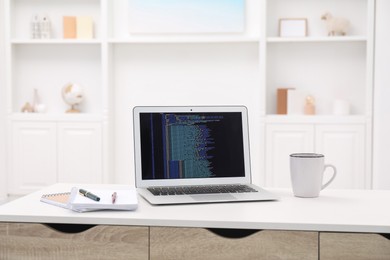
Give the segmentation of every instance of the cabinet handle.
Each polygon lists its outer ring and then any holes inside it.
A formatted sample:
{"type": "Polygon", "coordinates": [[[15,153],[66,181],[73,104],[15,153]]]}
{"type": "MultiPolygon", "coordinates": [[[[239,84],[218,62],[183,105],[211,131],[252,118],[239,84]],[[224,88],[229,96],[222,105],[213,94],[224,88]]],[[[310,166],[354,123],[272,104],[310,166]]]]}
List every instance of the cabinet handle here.
{"type": "Polygon", "coordinates": [[[208,228],[209,231],[219,236],[226,238],[231,238],[235,239],[242,238],[249,236],[257,232],[261,231],[263,230],[249,229],[233,229],[215,228],[208,228]]]}
{"type": "Polygon", "coordinates": [[[378,234],[384,237],[389,240],[390,240],[390,233],[380,233],[378,234]]]}
{"type": "Polygon", "coordinates": [[[66,224],[48,223],[44,223],[43,225],[60,232],[67,233],[80,233],[90,229],[91,228],[95,227],[95,225],[79,224],[66,224]]]}

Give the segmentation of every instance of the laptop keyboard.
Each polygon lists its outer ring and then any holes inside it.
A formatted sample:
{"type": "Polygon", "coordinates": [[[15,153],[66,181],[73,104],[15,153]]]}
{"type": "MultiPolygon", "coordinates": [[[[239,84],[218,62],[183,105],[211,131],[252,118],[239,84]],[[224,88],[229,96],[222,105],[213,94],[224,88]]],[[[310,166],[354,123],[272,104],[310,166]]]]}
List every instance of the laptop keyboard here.
{"type": "Polygon", "coordinates": [[[258,191],[249,186],[240,184],[238,185],[215,185],[193,186],[183,186],[161,187],[153,187],[147,188],[152,194],[156,196],[165,195],[184,195],[205,194],[228,193],[241,193],[254,192],[258,192],[258,191]]]}

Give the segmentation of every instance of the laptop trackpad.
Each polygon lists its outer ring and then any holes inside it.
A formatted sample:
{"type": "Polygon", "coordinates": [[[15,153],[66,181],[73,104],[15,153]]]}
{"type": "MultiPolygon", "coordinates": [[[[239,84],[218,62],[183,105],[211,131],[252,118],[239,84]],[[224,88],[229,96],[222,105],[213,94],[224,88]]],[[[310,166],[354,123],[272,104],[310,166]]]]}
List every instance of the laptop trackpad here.
{"type": "Polygon", "coordinates": [[[208,201],[219,200],[223,201],[228,200],[233,200],[238,199],[232,195],[228,194],[200,194],[198,195],[191,195],[190,197],[197,201],[208,201]]]}

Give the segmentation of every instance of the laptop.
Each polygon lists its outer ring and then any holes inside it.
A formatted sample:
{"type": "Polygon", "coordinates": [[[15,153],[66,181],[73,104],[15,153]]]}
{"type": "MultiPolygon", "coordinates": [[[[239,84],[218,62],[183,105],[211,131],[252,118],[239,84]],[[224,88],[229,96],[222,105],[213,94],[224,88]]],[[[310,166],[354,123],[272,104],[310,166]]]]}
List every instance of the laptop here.
{"type": "Polygon", "coordinates": [[[135,156],[135,182],[138,193],[152,204],[158,205],[169,204],[228,202],[277,200],[275,195],[251,183],[248,124],[247,108],[243,106],[203,106],[195,107],[183,106],[179,107],[137,107],[133,108],[135,156]]]}

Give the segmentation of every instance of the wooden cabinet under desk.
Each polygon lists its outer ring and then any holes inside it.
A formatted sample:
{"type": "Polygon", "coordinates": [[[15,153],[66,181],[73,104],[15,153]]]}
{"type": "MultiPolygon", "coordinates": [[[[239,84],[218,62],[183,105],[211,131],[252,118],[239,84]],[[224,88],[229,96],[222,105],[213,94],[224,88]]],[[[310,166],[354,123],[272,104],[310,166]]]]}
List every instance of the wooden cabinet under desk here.
{"type": "Polygon", "coordinates": [[[144,227],[127,226],[85,225],[57,224],[52,226],[57,227],[63,226],[62,231],[43,224],[29,223],[0,223],[0,259],[37,259],[41,260],[64,259],[78,259],[82,260],[93,259],[127,259],[148,259],[149,251],[149,227],[144,227]]]}
{"type": "Polygon", "coordinates": [[[319,256],[321,260],[342,260],[346,259],[363,260],[375,259],[376,260],[385,260],[390,259],[390,237],[388,233],[386,236],[380,234],[366,233],[342,233],[324,232],[320,232],[320,251],[319,256]]]}
{"type": "Polygon", "coordinates": [[[390,240],[387,236],[371,233],[346,233],[302,231],[266,230],[225,229],[215,229],[180,227],[155,227],[96,225],[19,223],[12,223],[0,222],[0,259],[94,259],[147,259],[168,260],[183,259],[189,260],[196,259],[210,259],[214,260],[245,259],[345,259],[364,260],[379,259],[390,259],[390,240]]]}
{"type": "Polygon", "coordinates": [[[178,259],[198,259],[200,260],[207,259],[223,260],[234,259],[318,259],[318,232],[282,231],[261,230],[256,231],[217,229],[189,228],[161,227],[150,227],[150,259],[153,260],[167,259],[171,260],[178,259]],[[236,236],[237,232],[247,233],[242,237],[236,236]]]}
{"type": "Polygon", "coordinates": [[[97,259],[168,259],[172,260],[177,259],[222,259],[226,260],[231,259],[318,259],[318,232],[255,230],[214,229],[194,228],[159,227],[147,227],[91,225],[53,224],[21,223],[0,223],[0,259],[97,259]]]}

